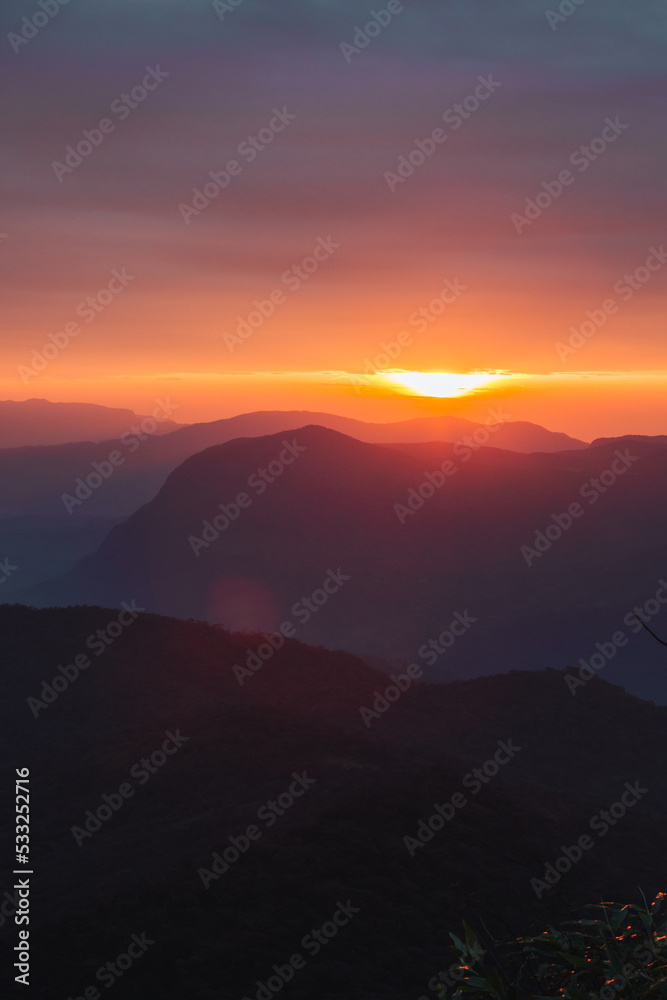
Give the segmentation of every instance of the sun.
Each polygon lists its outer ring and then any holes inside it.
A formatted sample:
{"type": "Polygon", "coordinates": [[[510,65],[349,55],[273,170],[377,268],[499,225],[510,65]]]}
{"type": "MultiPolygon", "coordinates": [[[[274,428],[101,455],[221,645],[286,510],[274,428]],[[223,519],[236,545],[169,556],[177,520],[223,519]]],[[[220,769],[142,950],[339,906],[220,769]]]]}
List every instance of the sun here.
{"type": "Polygon", "coordinates": [[[400,391],[414,395],[444,398],[454,398],[472,393],[507,376],[500,372],[478,371],[468,373],[403,371],[397,370],[376,371],[376,376],[385,384],[400,391]]]}

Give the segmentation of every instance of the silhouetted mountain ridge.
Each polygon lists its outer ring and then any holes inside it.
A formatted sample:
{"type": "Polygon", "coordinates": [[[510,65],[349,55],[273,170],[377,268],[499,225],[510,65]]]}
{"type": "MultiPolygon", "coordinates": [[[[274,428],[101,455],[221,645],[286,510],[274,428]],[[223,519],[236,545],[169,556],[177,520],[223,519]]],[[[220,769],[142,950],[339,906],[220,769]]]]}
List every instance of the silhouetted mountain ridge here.
{"type": "Polygon", "coordinates": [[[102,964],[124,950],[133,931],[155,943],[123,982],[123,995],[132,1000],[158,994],[165,999],[255,996],[256,985],[300,948],[302,936],[331,918],[339,900],[359,908],[354,920],[292,980],[289,996],[311,1000],[324,982],[330,1000],[421,996],[432,976],[451,963],[448,934],[466,920],[502,936],[509,929],[531,931],[598,897],[636,898],[638,884],[649,895],[658,890],[664,865],[661,835],[667,815],[665,712],[595,678],[574,699],[561,672],[514,673],[439,686],[410,687],[367,728],[359,713],[389,681],[350,655],[287,642],[246,684],[238,685],[233,667],[257,640],[207,625],[140,614],[97,657],[87,640],[119,619],[117,610],[92,607],[41,610],[0,605],[3,640],[3,731],[12,748],[7,780],[17,761],[31,768],[31,793],[35,803],[31,842],[42,863],[32,894],[31,937],[41,957],[34,969],[33,997],[81,996],[102,964]],[[553,889],[537,899],[530,882],[589,826],[589,818],[618,799],[628,781],[649,789],[644,799],[553,889]],[[441,804],[463,790],[467,803],[423,847],[409,852],[405,843],[441,804]],[[26,702],[86,650],[92,662],[35,715],[26,702]],[[514,755],[477,793],[463,779],[492,758],[502,742],[514,755]],[[312,784],[268,825],[257,812],[286,791],[296,774],[312,784]],[[262,833],[216,879],[214,861],[255,822],[262,833]],[[85,819],[129,782],[134,793],[86,836],[85,819]],[[133,767],[161,746],[168,732],[180,747],[143,779],[133,767]]]}
{"type": "MultiPolygon", "coordinates": [[[[55,445],[85,441],[100,442],[123,434],[134,425],[139,425],[150,418],[126,408],[118,408],[89,403],[67,402],[52,402],[38,397],[24,401],[0,400],[0,449],[33,446],[55,445]]],[[[164,434],[171,432],[179,427],[178,423],[170,419],[168,413],[161,412],[160,421],[153,421],[155,428],[151,433],[164,434]]]]}
{"type": "MultiPolygon", "coordinates": [[[[0,448],[0,543],[21,568],[21,576],[9,580],[4,591],[11,594],[68,570],[75,558],[94,550],[108,528],[154,498],[169,473],[191,455],[234,438],[262,436],[310,423],[326,426],[362,440],[375,441],[440,439],[455,442],[471,435],[476,447],[483,442],[521,451],[553,451],[562,448],[584,448],[585,444],[528,423],[501,422],[491,431],[482,425],[453,416],[417,419],[397,423],[375,424],[324,413],[268,411],[245,414],[221,420],[181,427],[171,433],[164,433],[170,422],[143,421],[131,411],[108,411],[121,438],[40,446],[0,448]],[[152,426],[161,432],[159,437],[150,433],[152,426]]],[[[90,415],[83,404],[74,405],[76,437],[93,435],[98,408],[106,416],[108,407],[93,407],[90,415]]],[[[28,401],[42,404],[47,416],[70,404],[51,404],[46,401],[28,401]]],[[[8,403],[12,413],[25,404],[8,403]]],[[[57,418],[46,420],[57,427],[57,418]]]]}
{"type": "MultiPolygon", "coordinates": [[[[626,455],[614,444],[566,453],[523,455],[484,447],[462,459],[453,445],[443,443],[384,446],[363,443],[326,428],[306,427],[267,437],[240,439],[202,451],[171,473],[155,499],[112,530],[96,554],[86,557],[66,579],[24,592],[23,601],[37,604],[95,602],[118,605],[132,594],[151,611],[220,622],[232,628],[274,630],[289,619],[303,641],[408,662],[450,625],[454,615],[468,613],[474,622],[447,652],[429,658],[432,674],[473,676],[521,665],[561,667],[596,653],[596,645],[618,630],[633,607],[653,598],[667,567],[663,506],[667,493],[667,449],[653,443],[635,443],[626,455]],[[348,577],[323,607],[295,622],[295,606],[319,588],[330,571],[348,577]],[[556,540],[534,546],[556,515],[561,518],[556,540]],[[279,458],[291,441],[303,448],[282,467],[279,458]],[[598,478],[614,466],[620,470],[608,488],[598,478]],[[257,470],[279,469],[260,483],[257,470]],[[580,516],[566,515],[572,502],[579,502],[580,516]],[[239,493],[247,498],[247,508],[237,506],[239,493]],[[427,482],[436,470],[439,487],[427,482]],[[425,483],[427,500],[418,494],[425,483]]],[[[618,650],[604,674],[643,696],[667,700],[662,650],[646,633],[631,629],[627,650],[618,650]]]]}

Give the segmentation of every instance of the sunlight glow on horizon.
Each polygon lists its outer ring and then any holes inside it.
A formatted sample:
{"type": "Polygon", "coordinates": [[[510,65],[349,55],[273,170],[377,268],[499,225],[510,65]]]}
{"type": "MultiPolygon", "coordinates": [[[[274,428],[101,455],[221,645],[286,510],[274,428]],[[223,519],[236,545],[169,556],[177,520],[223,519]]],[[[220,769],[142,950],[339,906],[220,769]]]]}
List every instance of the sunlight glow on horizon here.
{"type": "Polygon", "coordinates": [[[509,376],[502,372],[479,371],[466,373],[404,371],[397,368],[375,372],[381,381],[390,387],[415,395],[442,398],[453,398],[471,394],[480,388],[489,386],[509,376]]]}
{"type": "Polygon", "coordinates": [[[246,370],[223,371],[165,367],[132,372],[105,371],[100,375],[91,370],[85,377],[57,370],[55,364],[25,387],[14,377],[0,378],[0,399],[13,400],[40,398],[58,402],[91,402],[118,408],[129,408],[138,414],[149,414],[159,400],[168,398],[177,409],[174,418],[177,423],[207,422],[259,411],[301,411],[310,414],[328,413],[375,423],[391,422],[447,414],[482,422],[488,417],[490,405],[503,405],[510,419],[532,422],[583,440],[629,434],[667,434],[667,416],[664,403],[667,393],[667,368],[614,370],[596,369],[566,371],[524,369],[461,368],[467,374],[489,373],[488,383],[454,396],[424,396],[391,380],[391,371],[359,367],[334,370],[246,370]]]}

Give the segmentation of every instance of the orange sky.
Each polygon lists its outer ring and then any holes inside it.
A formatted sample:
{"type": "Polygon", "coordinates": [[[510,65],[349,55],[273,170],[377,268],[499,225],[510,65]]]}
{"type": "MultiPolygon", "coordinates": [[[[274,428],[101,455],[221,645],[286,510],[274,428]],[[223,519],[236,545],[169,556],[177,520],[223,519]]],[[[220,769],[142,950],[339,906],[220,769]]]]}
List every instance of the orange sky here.
{"type": "Polygon", "coordinates": [[[425,398],[366,386],[361,373],[319,373],[290,374],[180,375],[118,377],[95,380],[57,380],[44,377],[30,394],[11,394],[8,384],[0,382],[0,394],[5,398],[28,398],[35,396],[62,401],[92,401],[112,406],[128,406],[140,413],[150,412],[156,399],[168,397],[176,408],[172,419],[185,423],[210,420],[259,409],[300,409],[346,415],[373,422],[392,421],[446,413],[482,421],[499,405],[506,419],[531,421],[585,440],[607,435],[667,433],[664,402],[667,389],[667,373],[605,374],[519,378],[481,392],[454,399],[425,398]]]}
{"type": "Polygon", "coordinates": [[[356,2],[277,5],[260,0],[221,22],[207,0],[172,0],[168,6],[101,0],[96,5],[66,5],[50,28],[16,54],[9,70],[14,109],[8,120],[7,197],[0,227],[0,277],[3,281],[2,397],[92,401],[147,411],[166,386],[179,401],[181,421],[207,420],[257,409],[299,407],[386,421],[437,411],[483,414],[489,395],[450,402],[368,390],[356,392],[319,374],[399,367],[416,371],[504,370],[532,376],[501,387],[514,415],[586,438],[613,433],[667,433],[662,401],[666,371],[664,214],[663,29],[651,10],[610,1],[603,14],[586,4],[555,32],[533,4],[491,5],[483,17],[466,1],[407,5],[400,18],[354,60],[344,59],[339,42],[351,36],[359,14],[356,2]],[[160,67],[160,83],[126,115],[115,114],[113,101],[144,79],[147,65],[160,67]],[[84,137],[108,114],[114,128],[89,152],[84,137]],[[210,183],[231,160],[239,166],[222,191],[210,183]]]}

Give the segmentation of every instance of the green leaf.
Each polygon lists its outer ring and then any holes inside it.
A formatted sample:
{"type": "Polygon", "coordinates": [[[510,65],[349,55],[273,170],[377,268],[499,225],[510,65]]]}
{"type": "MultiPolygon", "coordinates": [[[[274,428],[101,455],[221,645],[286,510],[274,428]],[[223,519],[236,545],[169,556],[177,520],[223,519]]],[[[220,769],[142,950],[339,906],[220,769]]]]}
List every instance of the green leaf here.
{"type": "Polygon", "coordinates": [[[497,970],[493,969],[486,974],[486,981],[498,997],[505,997],[505,991],[503,982],[497,970]]]}
{"type": "Polygon", "coordinates": [[[451,932],[450,933],[450,937],[453,941],[458,951],[463,954],[467,954],[467,950],[464,944],[458,936],[451,932]]]}
{"type": "Polygon", "coordinates": [[[469,975],[465,981],[465,983],[487,992],[488,992],[488,984],[487,980],[476,975],[469,975]]]}
{"type": "Polygon", "coordinates": [[[563,951],[559,951],[559,955],[576,968],[591,968],[591,963],[585,959],[568,953],[563,951]]]}

